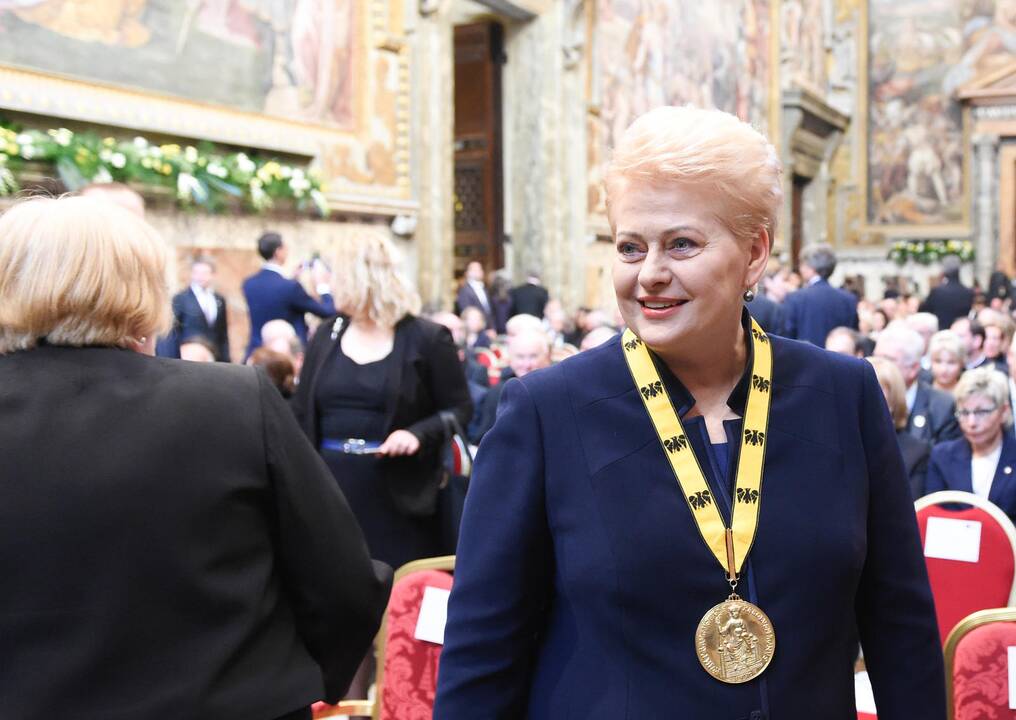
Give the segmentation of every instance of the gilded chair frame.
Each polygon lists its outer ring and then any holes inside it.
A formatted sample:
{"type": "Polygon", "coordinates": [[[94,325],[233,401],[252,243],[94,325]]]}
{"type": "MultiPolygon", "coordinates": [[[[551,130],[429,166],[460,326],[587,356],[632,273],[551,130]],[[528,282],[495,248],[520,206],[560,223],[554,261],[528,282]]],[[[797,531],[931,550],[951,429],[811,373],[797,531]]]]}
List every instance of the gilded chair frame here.
{"type": "MultiPolygon", "coordinates": [[[[387,606],[374,642],[376,663],[375,700],[342,700],[328,714],[320,717],[325,718],[339,716],[368,716],[375,720],[379,718],[381,705],[380,700],[383,687],[388,614],[387,606]]],[[[410,561],[396,570],[393,579],[393,586],[402,578],[413,573],[430,570],[454,572],[455,556],[449,555],[410,561]]]]}
{"type": "Polygon", "coordinates": [[[939,491],[920,498],[915,502],[915,513],[932,505],[957,504],[969,505],[983,510],[995,520],[1004,531],[1009,541],[1014,560],[1014,572],[1009,594],[1007,606],[1012,607],[1016,606],[1016,527],[1007,515],[995,504],[972,493],[961,491],[939,491]]]}
{"type": "Polygon", "coordinates": [[[947,720],[954,720],[954,701],[953,668],[956,649],[960,641],[974,629],[992,623],[1009,621],[1016,622],[1016,608],[1008,608],[988,609],[975,612],[960,621],[949,634],[944,649],[946,680],[947,720]]]}

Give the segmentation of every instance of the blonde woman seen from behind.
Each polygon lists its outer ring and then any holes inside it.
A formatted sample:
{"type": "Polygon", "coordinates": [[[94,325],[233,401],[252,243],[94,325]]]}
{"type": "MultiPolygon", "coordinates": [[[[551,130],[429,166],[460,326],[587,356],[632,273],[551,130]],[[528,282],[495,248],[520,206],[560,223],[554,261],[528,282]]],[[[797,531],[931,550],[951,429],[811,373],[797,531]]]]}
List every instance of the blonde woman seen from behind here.
{"type": "Polygon", "coordinates": [[[111,203],[80,197],[23,201],[0,216],[0,459],[4,487],[0,513],[0,573],[6,584],[0,599],[0,690],[4,718],[42,718],[55,705],[73,707],[75,717],[108,719],[245,717],[251,720],[309,720],[312,702],[341,697],[379,624],[391,581],[390,569],[372,566],[356,521],[325,466],[304,437],[278,392],[254,368],[153,358],[153,338],[168,328],[169,313],[163,240],[141,218],[111,203]]]}

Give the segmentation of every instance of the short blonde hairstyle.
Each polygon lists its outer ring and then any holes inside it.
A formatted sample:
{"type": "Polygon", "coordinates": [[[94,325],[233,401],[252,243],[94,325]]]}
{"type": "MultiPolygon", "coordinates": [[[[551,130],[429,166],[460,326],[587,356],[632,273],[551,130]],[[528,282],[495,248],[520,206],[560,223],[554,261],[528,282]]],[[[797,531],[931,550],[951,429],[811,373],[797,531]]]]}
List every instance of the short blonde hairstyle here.
{"type": "Polygon", "coordinates": [[[1007,428],[1012,425],[1013,420],[1009,411],[1009,389],[1007,376],[991,367],[982,367],[964,372],[954,389],[953,394],[957,405],[975,396],[980,396],[988,399],[998,407],[1006,411],[1004,424],[1007,428]]]}
{"type": "Polygon", "coordinates": [[[935,354],[941,351],[947,352],[957,359],[961,365],[966,363],[967,350],[966,345],[958,335],[950,330],[941,330],[930,337],[928,354],[932,359],[935,354]]]}
{"type": "Polygon", "coordinates": [[[408,314],[418,314],[421,307],[420,297],[405,278],[401,270],[401,257],[391,240],[380,233],[357,233],[341,240],[338,244],[336,257],[335,286],[335,301],[338,308],[349,315],[365,317],[380,325],[392,327],[408,314]]]}
{"type": "Polygon", "coordinates": [[[906,389],[903,377],[900,371],[893,362],[887,359],[873,356],[865,359],[873,366],[880,385],[886,397],[895,428],[898,430],[906,427],[909,415],[906,398],[906,389]]]}
{"type": "Polygon", "coordinates": [[[994,327],[998,328],[1002,336],[1005,347],[1007,347],[1012,340],[1016,331],[1016,325],[1010,317],[1004,313],[992,310],[987,310],[982,312],[980,322],[985,329],[989,327],[994,327]]]}
{"type": "Polygon", "coordinates": [[[112,203],[92,198],[70,197],[32,198],[19,202],[0,216],[0,354],[34,347],[42,340],[50,344],[76,346],[103,345],[127,347],[168,331],[170,323],[170,305],[165,273],[165,252],[163,242],[154,229],[136,215],[112,203]]]}
{"type": "Polygon", "coordinates": [[[772,243],[783,198],[781,164],[776,150],[761,133],[729,113],[684,106],[657,108],[639,117],[625,132],[614,149],[604,179],[608,217],[612,200],[623,191],[624,181],[638,180],[665,183],[684,183],[708,186],[722,199],[726,216],[717,219],[737,238],[747,240],[755,238],[761,229],[766,229],[772,243]]]}

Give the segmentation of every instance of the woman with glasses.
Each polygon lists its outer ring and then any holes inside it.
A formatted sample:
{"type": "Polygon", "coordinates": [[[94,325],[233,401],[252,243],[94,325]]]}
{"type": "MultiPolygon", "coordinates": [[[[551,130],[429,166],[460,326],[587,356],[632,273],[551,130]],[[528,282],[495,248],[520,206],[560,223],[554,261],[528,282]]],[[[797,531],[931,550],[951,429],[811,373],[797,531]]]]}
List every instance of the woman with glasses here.
{"type": "Polygon", "coordinates": [[[990,368],[981,368],[965,372],[955,389],[956,415],[963,434],[962,438],[941,443],[933,448],[930,458],[925,490],[929,493],[941,490],[959,490],[973,493],[994,503],[1012,518],[1016,519],[1016,442],[1011,429],[1012,421],[1006,376],[990,368]]]}

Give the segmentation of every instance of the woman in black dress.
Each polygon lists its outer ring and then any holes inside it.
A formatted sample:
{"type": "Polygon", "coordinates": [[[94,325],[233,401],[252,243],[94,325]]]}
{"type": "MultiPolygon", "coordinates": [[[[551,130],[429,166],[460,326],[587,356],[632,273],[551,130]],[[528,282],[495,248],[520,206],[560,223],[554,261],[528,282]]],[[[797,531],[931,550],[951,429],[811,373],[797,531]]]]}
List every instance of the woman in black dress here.
{"type": "Polygon", "coordinates": [[[372,556],[397,568],[412,560],[442,553],[436,510],[446,432],[442,412],[452,413],[464,427],[472,414],[472,404],[457,350],[447,328],[415,316],[421,302],[399,271],[395,248],[385,237],[350,238],[340,248],[336,274],[336,303],[342,314],[323,322],[308,348],[293,406],[301,424],[328,464],[364,530],[372,556]]]}

